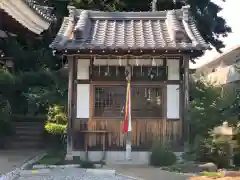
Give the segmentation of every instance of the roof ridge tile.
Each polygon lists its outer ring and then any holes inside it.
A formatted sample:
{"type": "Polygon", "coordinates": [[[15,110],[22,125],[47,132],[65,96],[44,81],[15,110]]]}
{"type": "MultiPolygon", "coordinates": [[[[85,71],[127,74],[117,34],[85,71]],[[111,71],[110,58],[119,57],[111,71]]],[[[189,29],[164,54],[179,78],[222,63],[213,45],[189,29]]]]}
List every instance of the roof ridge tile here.
{"type": "MultiPolygon", "coordinates": [[[[68,40],[64,39],[67,30],[72,28],[65,28],[65,32],[59,31],[57,37],[62,37],[62,41],[54,40],[51,46],[54,50],[64,49],[68,49],[80,51],[83,50],[119,50],[124,50],[128,51],[132,49],[135,50],[185,50],[193,51],[192,50],[200,51],[207,49],[208,46],[200,34],[193,19],[190,14],[190,6],[185,6],[181,9],[150,12],[109,12],[77,9],[73,7],[74,13],[70,13],[69,17],[74,15],[75,23],[71,24],[74,35],[74,39],[68,40]]],[[[66,26],[65,21],[62,26],[66,26]]]]}

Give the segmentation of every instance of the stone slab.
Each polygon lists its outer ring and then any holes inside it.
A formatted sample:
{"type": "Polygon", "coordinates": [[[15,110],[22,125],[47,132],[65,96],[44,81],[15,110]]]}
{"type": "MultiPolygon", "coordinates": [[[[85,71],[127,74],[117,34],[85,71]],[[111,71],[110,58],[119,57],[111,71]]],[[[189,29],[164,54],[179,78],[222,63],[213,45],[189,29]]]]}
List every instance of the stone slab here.
{"type": "Polygon", "coordinates": [[[0,150],[0,174],[4,174],[11,171],[16,168],[19,167],[26,162],[26,160],[37,155],[42,153],[44,151],[40,150],[31,150],[27,149],[29,150],[0,150]]]}

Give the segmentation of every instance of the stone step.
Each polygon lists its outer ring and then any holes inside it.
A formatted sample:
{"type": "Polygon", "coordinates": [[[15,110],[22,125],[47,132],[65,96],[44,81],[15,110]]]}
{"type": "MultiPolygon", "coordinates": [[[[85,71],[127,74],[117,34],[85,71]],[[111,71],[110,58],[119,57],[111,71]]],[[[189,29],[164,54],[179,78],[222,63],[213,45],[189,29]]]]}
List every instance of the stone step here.
{"type": "Polygon", "coordinates": [[[30,142],[35,141],[42,141],[43,139],[44,138],[40,135],[31,135],[33,136],[27,135],[22,135],[16,136],[16,135],[12,137],[12,141],[26,141],[30,142]]]}
{"type": "Polygon", "coordinates": [[[34,131],[39,132],[44,131],[44,127],[14,127],[14,129],[17,133],[17,131],[21,132],[23,131],[36,132],[34,131]]]}
{"type": "Polygon", "coordinates": [[[29,130],[27,129],[32,130],[32,129],[35,130],[43,130],[44,129],[44,125],[38,125],[32,126],[34,125],[28,126],[18,125],[17,127],[16,125],[14,126],[16,130],[29,130]]]}
{"type": "Polygon", "coordinates": [[[35,141],[31,142],[25,141],[11,141],[8,146],[15,149],[22,149],[27,148],[25,149],[32,148],[41,148],[45,147],[44,141],[35,141]]]}
{"type": "Polygon", "coordinates": [[[15,127],[44,127],[44,122],[14,122],[15,127]]]}
{"type": "Polygon", "coordinates": [[[36,148],[40,148],[45,146],[44,137],[43,139],[44,127],[44,122],[30,121],[26,122],[24,121],[22,122],[14,122],[15,129],[15,133],[14,134],[10,139],[9,145],[8,146],[15,149],[22,149],[27,148],[31,149],[36,148]]]}
{"type": "Polygon", "coordinates": [[[25,130],[27,131],[15,131],[14,135],[17,136],[39,136],[40,135],[41,137],[44,132],[43,130],[39,131],[41,130],[35,131],[30,130],[32,131],[25,130]]]}

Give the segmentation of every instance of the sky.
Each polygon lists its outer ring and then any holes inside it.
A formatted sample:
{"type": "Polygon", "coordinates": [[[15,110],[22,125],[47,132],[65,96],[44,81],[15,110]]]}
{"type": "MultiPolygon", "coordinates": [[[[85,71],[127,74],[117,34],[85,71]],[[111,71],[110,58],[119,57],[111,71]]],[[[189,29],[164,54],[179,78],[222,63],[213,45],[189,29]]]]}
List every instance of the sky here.
{"type": "MultiPolygon", "coordinates": [[[[211,0],[221,6],[223,9],[219,14],[219,16],[221,16],[226,20],[228,27],[229,25],[232,29],[232,33],[229,34],[228,37],[222,39],[226,45],[226,46],[223,50],[224,53],[226,51],[237,45],[240,45],[240,15],[239,10],[240,4],[240,0],[226,0],[226,2],[220,2],[223,0],[211,0]]],[[[212,60],[221,55],[215,50],[210,50],[212,51],[207,51],[200,59],[196,61],[197,63],[195,64],[191,64],[190,67],[195,68],[193,67],[198,67],[212,60]]]]}

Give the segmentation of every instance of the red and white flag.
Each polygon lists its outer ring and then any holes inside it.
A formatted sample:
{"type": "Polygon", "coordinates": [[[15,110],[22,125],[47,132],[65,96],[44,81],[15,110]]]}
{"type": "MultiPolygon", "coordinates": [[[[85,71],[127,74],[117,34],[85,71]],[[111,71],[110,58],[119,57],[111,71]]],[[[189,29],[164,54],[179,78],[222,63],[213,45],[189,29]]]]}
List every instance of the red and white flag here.
{"type": "Polygon", "coordinates": [[[123,127],[122,132],[125,133],[132,131],[131,116],[131,89],[130,82],[128,82],[126,92],[126,96],[125,111],[125,116],[124,123],[123,127]]]}

